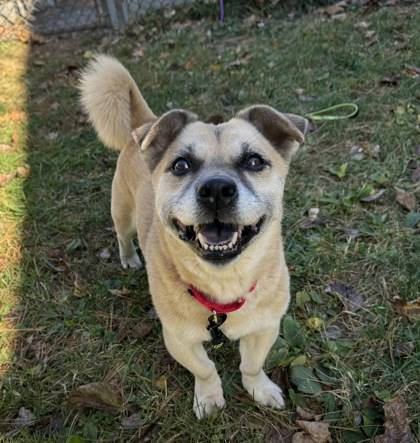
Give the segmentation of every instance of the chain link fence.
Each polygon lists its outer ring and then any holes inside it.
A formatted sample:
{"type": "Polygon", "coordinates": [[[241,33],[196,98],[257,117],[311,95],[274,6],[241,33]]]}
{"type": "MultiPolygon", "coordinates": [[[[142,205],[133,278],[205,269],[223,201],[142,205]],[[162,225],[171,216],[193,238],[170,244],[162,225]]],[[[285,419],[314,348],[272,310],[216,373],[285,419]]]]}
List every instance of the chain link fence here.
{"type": "Polygon", "coordinates": [[[5,27],[23,24],[28,24],[37,32],[43,34],[55,34],[99,28],[106,28],[121,29],[127,24],[151,10],[155,10],[166,7],[173,7],[193,2],[195,0],[0,0],[0,27],[5,27]]]}

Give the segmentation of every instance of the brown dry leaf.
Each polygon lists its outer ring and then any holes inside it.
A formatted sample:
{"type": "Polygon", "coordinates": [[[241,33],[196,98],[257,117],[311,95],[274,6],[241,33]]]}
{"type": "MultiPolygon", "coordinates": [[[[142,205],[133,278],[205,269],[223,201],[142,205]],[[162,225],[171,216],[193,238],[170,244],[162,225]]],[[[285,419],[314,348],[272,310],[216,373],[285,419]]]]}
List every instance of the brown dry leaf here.
{"type": "Polygon", "coordinates": [[[153,327],[150,323],[146,323],[142,322],[133,328],[128,334],[131,337],[138,339],[143,338],[150,334],[150,331],[151,333],[153,327]]]}
{"type": "Polygon", "coordinates": [[[324,289],[327,294],[336,293],[340,295],[345,311],[354,312],[358,311],[363,307],[364,301],[364,297],[352,288],[343,284],[339,282],[333,282],[324,289]]]}
{"type": "Polygon", "coordinates": [[[411,194],[398,188],[396,188],[396,201],[404,208],[411,212],[415,210],[417,204],[416,201],[415,197],[411,194]]]}
{"type": "Polygon", "coordinates": [[[346,6],[347,6],[347,2],[345,1],[341,1],[339,2],[334,4],[323,8],[323,12],[328,15],[331,16],[343,13],[346,6]]]}
{"type": "Polygon", "coordinates": [[[161,375],[155,382],[155,386],[160,390],[167,390],[167,378],[165,375],[161,375]]]}
{"type": "Polygon", "coordinates": [[[392,305],[395,311],[400,315],[409,319],[416,320],[420,320],[420,298],[413,301],[408,302],[404,300],[397,296],[392,298],[392,305]]]}
{"type": "Polygon", "coordinates": [[[30,175],[31,170],[29,166],[21,166],[17,168],[16,172],[18,176],[26,178],[27,177],[30,175]]]}
{"type": "Polygon", "coordinates": [[[5,144],[0,144],[0,153],[7,152],[13,150],[13,147],[11,145],[5,144]]]}
{"type": "Polygon", "coordinates": [[[303,432],[298,432],[294,434],[292,438],[292,443],[316,443],[311,437],[311,436],[303,432]]]}
{"type": "Polygon", "coordinates": [[[414,65],[406,65],[405,68],[407,73],[410,77],[415,78],[420,76],[420,68],[414,65]]]}
{"type": "Polygon", "coordinates": [[[313,420],[318,421],[321,419],[322,415],[318,414],[316,414],[313,412],[300,407],[301,406],[297,406],[296,411],[296,412],[301,419],[306,420],[313,420]]]}
{"type": "Polygon", "coordinates": [[[92,409],[103,410],[112,413],[116,413],[120,412],[123,406],[123,401],[121,393],[116,388],[105,382],[96,382],[80,386],[73,391],[69,396],[69,400],[72,406],[78,409],[90,408],[92,409]]]}
{"type": "Polygon", "coordinates": [[[126,296],[131,294],[131,292],[130,290],[126,288],[121,288],[123,289],[110,289],[108,290],[111,294],[112,295],[119,297],[126,297],[126,296]]]}
{"type": "Polygon", "coordinates": [[[78,298],[84,297],[87,293],[88,286],[86,282],[80,277],[78,273],[75,273],[74,277],[73,290],[73,295],[78,298]]]}
{"type": "Polygon", "coordinates": [[[397,396],[384,405],[385,421],[384,423],[385,433],[375,438],[375,443],[411,443],[413,439],[410,429],[408,415],[408,408],[406,403],[401,396],[397,396]]]}
{"type": "Polygon", "coordinates": [[[7,184],[15,178],[17,174],[16,172],[11,172],[13,173],[4,174],[0,174],[0,187],[6,186],[7,184]]]}
{"type": "Polygon", "coordinates": [[[293,443],[300,442],[308,442],[325,443],[332,442],[331,435],[329,431],[329,423],[323,422],[314,422],[299,420],[297,420],[297,424],[303,429],[304,433],[297,433],[300,434],[304,434],[303,436],[299,436],[296,440],[294,435],[293,439],[293,443]],[[309,436],[310,440],[305,437],[309,436]]]}

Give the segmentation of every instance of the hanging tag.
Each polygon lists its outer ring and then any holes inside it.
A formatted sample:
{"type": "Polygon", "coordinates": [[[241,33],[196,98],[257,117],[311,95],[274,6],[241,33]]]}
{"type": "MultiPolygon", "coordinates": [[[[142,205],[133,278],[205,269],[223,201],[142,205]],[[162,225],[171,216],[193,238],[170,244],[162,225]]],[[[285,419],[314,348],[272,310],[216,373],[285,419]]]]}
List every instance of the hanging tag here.
{"type": "Polygon", "coordinates": [[[208,319],[208,324],[207,329],[210,333],[211,337],[211,344],[213,349],[217,349],[223,346],[226,340],[225,336],[219,328],[226,320],[227,316],[225,313],[218,313],[214,312],[208,319]]]}

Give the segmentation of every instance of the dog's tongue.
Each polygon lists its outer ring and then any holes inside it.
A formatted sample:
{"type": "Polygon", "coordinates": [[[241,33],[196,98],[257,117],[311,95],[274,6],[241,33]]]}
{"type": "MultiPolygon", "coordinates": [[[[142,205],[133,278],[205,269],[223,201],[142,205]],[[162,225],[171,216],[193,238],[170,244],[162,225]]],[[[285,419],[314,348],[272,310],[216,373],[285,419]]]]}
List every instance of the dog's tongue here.
{"type": "Polygon", "coordinates": [[[231,240],[233,235],[236,230],[234,226],[217,222],[212,223],[208,224],[202,226],[199,232],[206,239],[207,243],[212,244],[218,244],[228,242],[231,240]]]}

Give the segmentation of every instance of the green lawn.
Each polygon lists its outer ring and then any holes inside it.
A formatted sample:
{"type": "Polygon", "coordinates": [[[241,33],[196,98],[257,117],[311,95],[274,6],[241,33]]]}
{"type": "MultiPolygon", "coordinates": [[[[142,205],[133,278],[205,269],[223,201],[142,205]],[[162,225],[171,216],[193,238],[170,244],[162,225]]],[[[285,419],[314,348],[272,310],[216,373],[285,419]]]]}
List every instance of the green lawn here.
{"type": "Polygon", "coordinates": [[[399,393],[407,404],[413,442],[420,439],[420,324],[418,315],[401,316],[391,302],[396,295],[410,302],[419,298],[420,250],[419,178],[412,173],[420,166],[420,74],[411,66],[420,65],[420,7],[410,4],[388,7],[348,8],[338,20],[307,12],[291,16],[270,11],[257,16],[228,10],[226,23],[218,23],[215,13],[197,22],[198,13],[150,21],[142,27],[136,25],[124,36],[82,35],[72,40],[56,40],[31,48],[20,42],[0,42],[0,176],[24,166],[31,169],[0,187],[0,442],[108,442],[115,441],[268,442],[289,441],[298,428],[297,406],[320,416],[337,442],[371,441],[384,432],[384,406],[399,393]],[[77,74],[95,50],[113,54],[129,67],[156,114],[177,106],[190,109],[205,118],[218,113],[228,117],[249,103],[267,103],[283,111],[305,114],[337,103],[356,102],[361,110],[354,119],[319,123],[294,160],[286,190],[284,230],[287,259],[292,278],[292,301],[287,328],[267,363],[271,375],[287,392],[287,410],[278,412],[255,405],[240,386],[238,344],[233,342],[214,355],[224,383],[227,408],[214,418],[198,423],[192,411],[193,377],[170,358],[164,347],[159,322],[150,315],[151,304],[145,271],[122,271],[110,215],[110,187],[117,155],[101,145],[78,107],[77,74]],[[72,407],[68,399],[75,388],[93,382],[104,382],[122,395],[122,409],[116,412],[72,407]],[[20,428],[15,420],[22,406],[32,412],[34,421],[20,428]],[[123,429],[121,419],[139,412],[142,421],[136,429],[123,429]],[[307,211],[319,207],[319,220],[308,224],[307,211]],[[404,191],[405,207],[397,202],[397,188],[404,191]],[[384,189],[379,199],[362,200],[384,189]]]}

